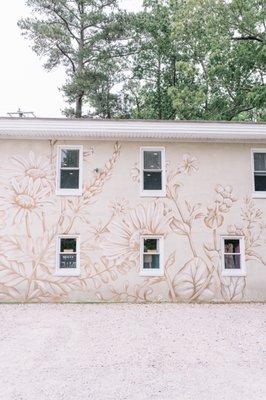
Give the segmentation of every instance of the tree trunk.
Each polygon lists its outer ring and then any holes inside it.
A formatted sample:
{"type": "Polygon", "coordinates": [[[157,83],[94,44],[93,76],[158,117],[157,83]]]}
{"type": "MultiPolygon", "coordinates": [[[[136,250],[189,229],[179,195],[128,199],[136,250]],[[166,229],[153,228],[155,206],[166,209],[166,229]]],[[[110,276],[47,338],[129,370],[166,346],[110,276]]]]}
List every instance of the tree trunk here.
{"type": "Polygon", "coordinates": [[[172,60],[172,84],[175,88],[176,84],[176,57],[177,56],[173,55],[172,60]]]}
{"type": "MultiPolygon", "coordinates": [[[[85,12],[83,3],[79,3],[81,4],[78,4],[78,8],[80,16],[81,23],[79,35],[79,46],[78,61],[78,65],[76,73],[78,78],[80,79],[84,70],[84,53],[83,55],[84,47],[84,21],[83,23],[84,16],[84,12],[85,12]]],[[[81,87],[77,92],[76,103],[75,114],[75,118],[81,118],[82,116],[83,101],[84,95],[84,89],[83,91],[81,87]]]]}
{"type": "Polygon", "coordinates": [[[107,111],[106,115],[107,119],[111,119],[111,115],[110,100],[110,89],[108,84],[107,87],[107,96],[106,100],[107,98],[106,111],[107,111]]]}
{"type": "Polygon", "coordinates": [[[82,116],[82,112],[83,100],[84,92],[80,92],[77,94],[76,103],[75,114],[75,118],[81,118],[82,116]]]}
{"type": "Polygon", "coordinates": [[[158,113],[158,119],[161,120],[162,118],[162,104],[161,87],[161,60],[160,55],[158,60],[157,75],[157,95],[158,113]]]}

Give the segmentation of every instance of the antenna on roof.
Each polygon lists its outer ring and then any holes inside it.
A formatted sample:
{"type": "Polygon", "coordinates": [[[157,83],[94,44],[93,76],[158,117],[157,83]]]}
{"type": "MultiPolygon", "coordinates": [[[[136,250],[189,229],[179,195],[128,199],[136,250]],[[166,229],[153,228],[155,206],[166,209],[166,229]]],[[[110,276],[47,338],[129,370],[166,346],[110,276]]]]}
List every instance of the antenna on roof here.
{"type": "Polygon", "coordinates": [[[36,118],[35,114],[33,114],[35,113],[30,111],[28,112],[23,111],[19,108],[17,112],[9,112],[7,113],[11,118],[14,117],[24,118],[28,116],[30,116],[36,118]]]}

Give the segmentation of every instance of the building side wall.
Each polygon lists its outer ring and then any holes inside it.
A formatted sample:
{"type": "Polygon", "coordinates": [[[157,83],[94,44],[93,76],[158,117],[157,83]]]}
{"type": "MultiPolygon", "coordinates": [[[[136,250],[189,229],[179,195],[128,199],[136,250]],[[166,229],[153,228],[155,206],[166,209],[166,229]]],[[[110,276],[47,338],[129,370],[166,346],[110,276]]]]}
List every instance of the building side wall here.
{"type": "Polygon", "coordinates": [[[251,148],[263,148],[264,145],[207,143],[158,143],[159,147],[165,147],[166,155],[167,196],[160,198],[140,198],[140,146],[156,146],[157,143],[84,141],[64,142],[25,140],[1,140],[0,198],[0,302],[60,302],[69,301],[102,302],[147,302],[163,301],[178,302],[188,301],[203,302],[266,301],[266,236],[265,231],[266,199],[252,199],[252,180],[251,148]],[[57,147],[61,144],[83,145],[83,197],[55,196],[55,180],[57,147]],[[80,235],[80,260],[81,272],[79,277],[59,277],[55,275],[56,245],[57,235],[80,235]],[[247,277],[221,277],[221,235],[229,235],[244,236],[247,277]],[[164,237],[164,276],[154,277],[140,276],[140,235],[159,235],[164,237]]]}

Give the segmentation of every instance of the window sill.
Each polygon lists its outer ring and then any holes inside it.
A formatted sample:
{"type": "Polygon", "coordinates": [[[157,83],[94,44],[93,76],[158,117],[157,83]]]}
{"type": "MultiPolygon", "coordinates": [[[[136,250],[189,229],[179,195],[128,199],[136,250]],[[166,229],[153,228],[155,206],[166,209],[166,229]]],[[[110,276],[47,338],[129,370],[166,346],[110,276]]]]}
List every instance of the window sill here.
{"type": "Polygon", "coordinates": [[[140,197],[166,197],[166,192],[164,191],[141,191],[140,193],[140,197]]]}
{"type": "Polygon", "coordinates": [[[252,198],[266,198],[266,191],[264,192],[253,192],[252,194],[252,198]]]}
{"type": "Polygon", "coordinates": [[[164,276],[164,272],[160,270],[158,271],[142,271],[144,270],[140,271],[139,275],[143,277],[162,277],[164,276]]]}
{"type": "Polygon", "coordinates": [[[56,195],[59,196],[82,196],[82,190],[67,190],[61,189],[63,190],[57,189],[55,192],[56,195]]]}
{"type": "Polygon", "coordinates": [[[76,277],[80,276],[80,271],[56,271],[54,275],[54,276],[61,277],[76,277]]]}
{"type": "Polygon", "coordinates": [[[246,271],[222,271],[222,277],[245,277],[247,275],[246,271]]]}

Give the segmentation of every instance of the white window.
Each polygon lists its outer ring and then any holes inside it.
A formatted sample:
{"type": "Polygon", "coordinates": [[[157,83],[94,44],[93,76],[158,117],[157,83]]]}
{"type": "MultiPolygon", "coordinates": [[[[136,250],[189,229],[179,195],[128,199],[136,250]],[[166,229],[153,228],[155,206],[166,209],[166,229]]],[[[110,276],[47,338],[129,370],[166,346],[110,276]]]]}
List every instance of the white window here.
{"type": "Polygon", "coordinates": [[[141,243],[140,250],[141,248],[140,261],[140,274],[143,276],[164,276],[163,263],[163,238],[156,236],[145,236],[141,238],[141,243]]]}
{"type": "Polygon", "coordinates": [[[253,193],[254,197],[266,197],[266,149],[260,149],[256,150],[252,150],[252,156],[253,176],[253,193]]]}
{"type": "Polygon", "coordinates": [[[82,195],[82,168],[83,154],[83,150],[82,146],[58,146],[57,167],[57,174],[56,195],[82,195]]]}
{"type": "Polygon", "coordinates": [[[60,235],[57,240],[56,263],[56,275],[61,276],[76,276],[80,274],[80,249],[79,236],[75,235],[60,235]]]}
{"type": "Polygon", "coordinates": [[[141,177],[140,181],[141,187],[141,196],[165,196],[166,192],[165,185],[165,149],[156,147],[142,147],[141,150],[141,177]]]}
{"type": "Polygon", "coordinates": [[[222,239],[222,276],[246,276],[245,255],[245,246],[243,237],[225,236],[222,239]]]}

